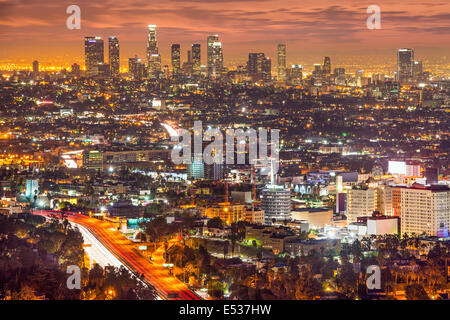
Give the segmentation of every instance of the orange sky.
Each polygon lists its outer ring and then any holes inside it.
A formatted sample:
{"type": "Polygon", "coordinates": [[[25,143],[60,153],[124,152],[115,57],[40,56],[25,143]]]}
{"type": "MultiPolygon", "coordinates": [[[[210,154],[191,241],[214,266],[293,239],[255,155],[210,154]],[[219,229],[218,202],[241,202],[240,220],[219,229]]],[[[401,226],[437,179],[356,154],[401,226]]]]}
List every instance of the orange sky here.
{"type": "Polygon", "coordinates": [[[246,62],[248,52],[262,51],[271,57],[275,56],[277,43],[287,43],[288,63],[304,63],[320,62],[322,56],[341,57],[357,55],[362,57],[385,56],[395,60],[395,49],[401,47],[413,47],[417,55],[424,57],[445,57],[448,64],[450,53],[450,2],[442,0],[372,0],[368,1],[298,0],[271,1],[265,0],[158,0],[101,0],[0,0],[0,63],[30,64],[35,58],[43,64],[57,64],[83,62],[83,36],[88,35],[108,36],[114,35],[119,37],[121,52],[121,63],[125,66],[127,58],[135,55],[144,56],[146,41],[146,25],[155,23],[158,27],[158,37],[163,63],[168,63],[170,43],[182,43],[182,58],[185,59],[188,46],[195,41],[202,44],[202,63],[206,63],[205,44],[208,33],[218,33],[222,42],[226,65],[246,62]],[[66,7],[75,3],[81,7],[81,30],[67,30],[66,25],[66,7]],[[366,25],[366,8],[373,3],[381,7],[381,30],[367,30],[366,25]]]}

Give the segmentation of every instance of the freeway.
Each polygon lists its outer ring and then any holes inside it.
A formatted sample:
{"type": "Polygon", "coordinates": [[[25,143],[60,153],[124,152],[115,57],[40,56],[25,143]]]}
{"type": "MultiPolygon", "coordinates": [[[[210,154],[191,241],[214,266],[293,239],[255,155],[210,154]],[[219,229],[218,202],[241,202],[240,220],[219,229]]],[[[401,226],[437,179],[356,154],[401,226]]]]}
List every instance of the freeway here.
{"type": "Polygon", "coordinates": [[[72,226],[77,227],[81,233],[83,237],[83,241],[85,246],[84,249],[86,253],[89,257],[91,264],[96,263],[104,268],[107,266],[113,266],[117,268],[124,266],[104,245],[91,233],[85,228],[81,225],[73,222],[70,222],[72,226]]]}
{"type": "MultiPolygon", "coordinates": [[[[130,269],[142,275],[143,278],[154,287],[162,298],[167,299],[194,300],[200,300],[201,298],[191,291],[185,284],[169,273],[168,269],[162,266],[162,261],[151,262],[140,255],[137,250],[137,245],[120,233],[112,223],[85,216],[77,213],[65,213],[65,218],[69,221],[80,225],[87,229],[92,234],[111,252],[117,257],[117,259],[130,269]],[[178,298],[172,297],[172,293],[178,293],[178,298]]],[[[48,217],[54,216],[61,217],[61,213],[49,210],[34,210],[32,214],[36,214],[48,217]]]]}

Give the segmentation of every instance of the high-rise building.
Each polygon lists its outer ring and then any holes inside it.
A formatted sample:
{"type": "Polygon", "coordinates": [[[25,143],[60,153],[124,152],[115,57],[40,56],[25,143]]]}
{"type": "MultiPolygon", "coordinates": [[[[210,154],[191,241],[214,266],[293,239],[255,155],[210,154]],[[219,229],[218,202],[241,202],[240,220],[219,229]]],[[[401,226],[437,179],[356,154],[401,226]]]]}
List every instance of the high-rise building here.
{"type": "Polygon", "coordinates": [[[324,76],[330,76],[331,72],[331,61],[330,57],[326,56],[325,56],[323,61],[323,65],[322,70],[324,76]]]}
{"type": "Polygon", "coordinates": [[[415,184],[411,187],[401,187],[401,233],[414,233],[419,235],[425,232],[428,236],[449,237],[450,215],[450,189],[446,186],[442,185],[426,186],[415,184]]]}
{"type": "Polygon", "coordinates": [[[92,75],[96,72],[95,67],[104,63],[104,43],[102,38],[100,37],[87,36],[85,39],[85,62],[86,70],[88,75],[92,75]]]}
{"type": "Polygon", "coordinates": [[[180,59],[180,44],[172,44],[171,49],[171,55],[172,67],[173,75],[179,75],[180,73],[181,64],[180,59]]]}
{"type": "Polygon", "coordinates": [[[156,30],[156,25],[148,25],[147,51],[148,70],[150,78],[158,78],[161,71],[161,58],[159,54],[156,30]]]}
{"type": "Polygon", "coordinates": [[[289,79],[292,84],[297,85],[301,85],[302,81],[302,65],[292,65],[290,71],[289,79]]]}
{"type": "Polygon", "coordinates": [[[129,76],[136,80],[142,80],[145,74],[145,66],[141,59],[140,60],[137,56],[133,58],[129,58],[129,76]]]}
{"type": "Polygon", "coordinates": [[[278,80],[282,81],[286,81],[286,45],[284,44],[278,44],[278,80]]]}
{"type": "Polygon", "coordinates": [[[398,82],[403,83],[411,81],[413,76],[414,55],[414,51],[412,49],[402,48],[403,49],[398,49],[397,62],[398,68],[397,72],[398,82]]]}
{"type": "Polygon", "coordinates": [[[200,44],[192,44],[192,56],[193,70],[195,75],[196,75],[200,74],[201,68],[201,48],[200,44]]]}
{"type": "Polygon", "coordinates": [[[283,186],[273,185],[268,185],[262,192],[262,198],[261,207],[264,211],[265,224],[272,224],[273,221],[278,222],[283,222],[291,219],[291,193],[289,189],[285,189],[283,186]]]}
{"type": "Polygon", "coordinates": [[[376,195],[376,188],[364,188],[356,189],[356,188],[348,191],[347,196],[347,222],[348,224],[356,222],[358,217],[370,217],[376,209],[377,200],[376,195]]]}
{"type": "Polygon", "coordinates": [[[211,35],[207,37],[207,57],[208,75],[215,77],[222,72],[223,68],[223,58],[222,45],[219,41],[219,35],[211,35]]]}
{"type": "Polygon", "coordinates": [[[33,60],[33,64],[32,67],[34,76],[38,75],[39,71],[39,63],[36,59],[34,62],[33,60]]]}
{"type": "Polygon", "coordinates": [[[247,66],[247,70],[248,74],[252,79],[252,81],[261,81],[259,80],[269,81],[271,78],[271,59],[267,57],[266,58],[264,53],[249,53],[249,56],[247,66]]]}
{"type": "Polygon", "coordinates": [[[198,154],[194,153],[192,160],[190,164],[187,164],[187,177],[190,179],[204,179],[205,175],[205,170],[204,163],[202,159],[202,154],[198,154]]]}
{"type": "Polygon", "coordinates": [[[414,80],[418,81],[422,80],[423,70],[423,68],[422,61],[414,61],[413,70],[413,76],[414,80]]]}
{"type": "Polygon", "coordinates": [[[356,70],[355,76],[355,80],[356,86],[361,87],[363,83],[362,80],[364,74],[363,70],[358,70],[357,72],[356,70]]]}
{"type": "Polygon", "coordinates": [[[109,58],[110,72],[111,76],[118,76],[120,72],[120,65],[119,42],[117,37],[110,36],[108,39],[109,43],[109,58]]]}

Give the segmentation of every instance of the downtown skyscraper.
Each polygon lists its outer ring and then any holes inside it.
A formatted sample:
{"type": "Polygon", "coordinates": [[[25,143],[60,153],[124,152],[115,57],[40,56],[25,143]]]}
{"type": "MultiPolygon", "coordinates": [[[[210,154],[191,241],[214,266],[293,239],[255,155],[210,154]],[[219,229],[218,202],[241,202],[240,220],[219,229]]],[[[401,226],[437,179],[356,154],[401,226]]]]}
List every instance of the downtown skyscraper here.
{"type": "Polygon", "coordinates": [[[219,41],[219,35],[211,35],[207,37],[207,59],[208,75],[214,77],[221,73],[223,69],[223,58],[222,45],[219,41]]]}
{"type": "Polygon", "coordinates": [[[414,51],[411,49],[405,48],[401,48],[403,49],[398,49],[397,56],[397,78],[400,83],[403,83],[411,81],[413,76],[414,58],[414,51]]]}
{"type": "Polygon", "coordinates": [[[199,44],[192,44],[192,55],[193,71],[195,75],[199,75],[201,71],[201,45],[199,44]]]}
{"type": "Polygon", "coordinates": [[[94,68],[104,63],[104,43],[102,37],[85,36],[85,63],[87,74],[90,75],[95,72],[94,68]]]}
{"type": "Polygon", "coordinates": [[[171,49],[171,55],[172,67],[173,75],[179,75],[180,73],[181,67],[181,63],[180,58],[181,60],[180,53],[180,44],[172,44],[171,49]]]}
{"type": "Polygon", "coordinates": [[[118,38],[113,36],[110,36],[108,40],[109,44],[108,47],[110,71],[110,75],[113,77],[118,76],[120,72],[120,51],[118,38]]]}
{"type": "Polygon", "coordinates": [[[248,61],[247,66],[247,70],[248,74],[251,78],[255,82],[263,80],[263,81],[267,81],[271,80],[271,58],[266,57],[264,53],[249,53],[248,61]]]}
{"type": "Polygon", "coordinates": [[[278,44],[278,51],[277,49],[278,57],[278,80],[282,81],[286,81],[286,45],[284,44],[278,44]]]}
{"type": "Polygon", "coordinates": [[[322,72],[325,77],[329,77],[331,73],[331,61],[330,57],[326,56],[325,56],[323,60],[322,72]]]}
{"type": "Polygon", "coordinates": [[[156,29],[156,25],[148,25],[147,53],[148,71],[150,78],[158,78],[161,70],[161,58],[159,54],[157,38],[156,29]]]}

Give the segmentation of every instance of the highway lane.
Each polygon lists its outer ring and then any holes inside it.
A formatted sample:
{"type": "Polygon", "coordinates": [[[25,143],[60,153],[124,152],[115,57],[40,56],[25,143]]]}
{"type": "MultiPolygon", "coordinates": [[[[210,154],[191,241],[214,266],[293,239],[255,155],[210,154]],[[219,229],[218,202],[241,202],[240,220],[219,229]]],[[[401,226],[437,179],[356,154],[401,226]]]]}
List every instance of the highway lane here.
{"type": "MultiPolygon", "coordinates": [[[[143,258],[138,252],[137,245],[122,235],[111,222],[99,220],[75,213],[71,213],[66,215],[67,220],[81,225],[91,232],[103,245],[116,255],[120,261],[143,276],[164,298],[168,299],[169,294],[175,292],[179,294],[179,299],[184,300],[197,300],[202,299],[194,293],[182,282],[170,274],[168,269],[163,267],[161,263],[154,263],[143,258]]],[[[47,216],[53,215],[60,216],[57,212],[46,210],[37,210],[32,213],[47,216]]]]}

